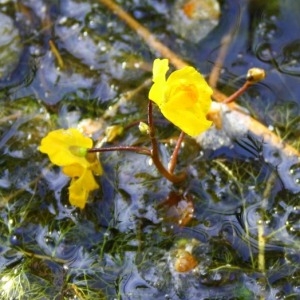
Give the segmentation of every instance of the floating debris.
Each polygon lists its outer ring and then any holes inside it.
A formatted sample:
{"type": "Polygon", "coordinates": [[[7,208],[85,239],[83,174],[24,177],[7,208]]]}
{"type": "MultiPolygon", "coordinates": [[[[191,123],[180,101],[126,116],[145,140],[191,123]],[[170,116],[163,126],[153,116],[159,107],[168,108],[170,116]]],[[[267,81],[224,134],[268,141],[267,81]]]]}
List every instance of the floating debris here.
{"type": "Polygon", "coordinates": [[[174,257],[173,263],[174,265],[174,270],[177,272],[183,273],[191,271],[196,268],[196,267],[199,263],[196,258],[193,254],[193,249],[194,247],[199,245],[199,241],[198,241],[194,239],[180,239],[176,244],[176,248],[178,249],[173,249],[172,254],[171,252],[171,257],[174,257]]]}
{"type": "Polygon", "coordinates": [[[194,206],[192,196],[188,194],[187,195],[183,195],[172,191],[165,200],[158,206],[162,208],[165,215],[163,218],[167,221],[176,223],[181,226],[185,226],[193,219],[194,213],[194,206]]]}
{"type": "Polygon", "coordinates": [[[220,14],[221,14],[219,2],[215,0],[180,0],[175,3],[173,10],[173,23],[172,23],[174,31],[178,34],[183,38],[196,43],[205,37],[211,31],[218,25],[220,14]]]}
{"type": "Polygon", "coordinates": [[[185,250],[179,249],[176,255],[176,258],[174,263],[174,267],[177,272],[187,272],[192,270],[196,267],[198,263],[194,256],[189,252],[185,250]]]}

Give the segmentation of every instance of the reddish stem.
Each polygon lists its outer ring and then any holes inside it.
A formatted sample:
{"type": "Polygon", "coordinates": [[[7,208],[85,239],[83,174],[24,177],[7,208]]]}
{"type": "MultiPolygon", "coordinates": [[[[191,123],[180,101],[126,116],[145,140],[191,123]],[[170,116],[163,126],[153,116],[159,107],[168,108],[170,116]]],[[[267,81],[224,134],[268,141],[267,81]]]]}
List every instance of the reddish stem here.
{"type": "Polygon", "coordinates": [[[168,169],[170,173],[173,173],[175,169],[177,162],[178,155],[183,139],[184,141],[185,134],[182,130],[178,139],[172,155],[170,160],[168,169]]]}
{"type": "Polygon", "coordinates": [[[114,147],[110,147],[96,148],[92,148],[88,149],[89,154],[90,153],[97,152],[101,152],[118,151],[128,151],[135,152],[137,153],[146,155],[151,156],[151,151],[148,149],[143,147],[127,146],[116,146],[114,147]]]}
{"type": "Polygon", "coordinates": [[[158,146],[157,141],[155,137],[155,131],[152,113],[152,102],[153,101],[149,100],[148,107],[148,116],[149,134],[151,141],[152,147],[151,156],[154,164],[160,173],[171,182],[176,183],[183,181],[186,177],[185,173],[178,174],[180,175],[175,175],[171,173],[165,168],[161,162],[159,155],[158,146]]]}
{"type": "Polygon", "coordinates": [[[246,91],[249,87],[250,86],[254,83],[247,81],[246,81],[242,87],[235,92],[222,102],[223,103],[227,104],[236,100],[236,98],[237,98],[246,91]]]}

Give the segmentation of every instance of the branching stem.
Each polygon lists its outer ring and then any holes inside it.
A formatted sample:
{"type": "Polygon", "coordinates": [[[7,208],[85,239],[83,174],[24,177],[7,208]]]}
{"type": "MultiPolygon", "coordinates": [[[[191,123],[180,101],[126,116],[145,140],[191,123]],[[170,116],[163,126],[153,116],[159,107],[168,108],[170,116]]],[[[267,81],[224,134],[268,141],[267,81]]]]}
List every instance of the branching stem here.
{"type": "Polygon", "coordinates": [[[164,167],[160,159],[159,154],[157,141],[155,137],[155,131],[152,113],[152,101],[149,100],[148,107],[148,116],[149,134],[152,146],[152,152],[151,156],[154,164],[160,173],[166,178],[170,181],[174,183],[178,183],[182,181],[186,178],[186,173],[182,173],[178,175],[173,174],[164,167]]]}
{"type": "Polygon", "coordinates": [[[169,165],[169,171],[165,168],[160,159],[157,141],[155,135],[155,129],[153,120],[152,109],[152,101],[149,100],[148,109],[148,118],[149,134],[151,142],[152,148],[150,151],[148,148],[143,147],[129,146],[122,146],[108,147],[94,148],[88,149],[88,153],[104,152],[117,151],[128,151],[150,156],[154,164],[160,173],[166,178],[170,181],[174,183],[178,183],[182,181],[186,178],[186,173],[181,173],[175,176],[173,173],[176,166],[179,149],[184,137],[184,133],[182,132],[179,137],[172,156],[169,165]]]}

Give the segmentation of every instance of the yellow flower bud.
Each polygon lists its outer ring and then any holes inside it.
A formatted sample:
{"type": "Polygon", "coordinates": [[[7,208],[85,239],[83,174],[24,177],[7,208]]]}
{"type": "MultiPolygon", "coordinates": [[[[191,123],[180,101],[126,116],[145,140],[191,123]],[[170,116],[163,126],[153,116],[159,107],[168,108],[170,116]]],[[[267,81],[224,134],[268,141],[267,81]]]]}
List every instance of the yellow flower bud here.
{"type": "Polygon", "coordinates": [[[138,127],[141,133],[144,134],[149,134],[150,128],[149,130],[149,125],[143,122],[140,122],[138,127]]]}
{"type": "Polygon", "coordinates": [[[248,82],[255,83],[260,81],[264,79],[266,75],[265,71],[263,69],[257,68],[252,68],[248,70],[246,78],[248,82]]]}

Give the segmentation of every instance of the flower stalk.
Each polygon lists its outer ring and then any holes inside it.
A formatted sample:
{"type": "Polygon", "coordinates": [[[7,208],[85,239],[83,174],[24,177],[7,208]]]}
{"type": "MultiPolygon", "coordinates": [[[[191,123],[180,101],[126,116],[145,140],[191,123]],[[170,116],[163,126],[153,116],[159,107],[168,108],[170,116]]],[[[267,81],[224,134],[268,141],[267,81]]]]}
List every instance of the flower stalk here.
{"type": "MultiPolygon", "coordinates": [[[[152,102],[153,101],[149,100],[148,105],[148,116],[149,134],[152,146],[151,155],[153,162],[156,167],[161,174],[170,181],[174,183],[178,183],[182,181],[186,178],[186,173],[181,173],[178,175],[174,175],[172,171],[175,169],[175,165],[174,165],[173,170],[169,171],[164,167],[160,159],[159,154],[157,141],[155,135],[155,130],[152,111],[153,109],[152,102]]],[[[177,158],[176,158],[175,158],[173,163],[172,164],[176,164],[177,158]]],[[[178,151],[176,151],[175,156],[177,157],[178,151]]]]}
{"type": "Polygon", "coordinates": [[[247,90],[253,83],[252,83],[248,81],[247,80],[241,88],[240,88],[235,92],[223,101],[222,103],[227,104],[233,102],[247,90]]]}
{"type": "Polygon", "coordinates": [[[256,83],[264,79],[266,75],[264,70],[259,68],[252,68],[248,70],[246,77],[246,81],[243,86],[223,101],[223,103],[227,104],[232,102],[234,101],[241,95],[251,86],[255,83],[256,83]]]}
{"type": "Polygon", "coordinates": [[[180,134],[175,147],[172,155],[170,160],[168,169],[170,173],[173,173],[175,169],[177,162],[177,160],[180,148],[184,139],[185,135],[186,134],[182,131],[180,134]]]}
{"type": "Polygon", "coordinates": [[[105,152],[120,151],[126,151],[133,152],[145,155],[151,156],[151,151],[147,148],[143,147],[129,146],[124,146],[120,145],[122,146],[109,147],[95,148],[91,148],[86,151],[89,153],[105,152]]]}

